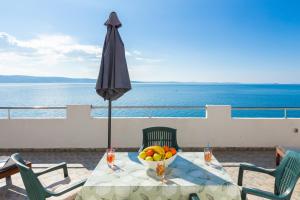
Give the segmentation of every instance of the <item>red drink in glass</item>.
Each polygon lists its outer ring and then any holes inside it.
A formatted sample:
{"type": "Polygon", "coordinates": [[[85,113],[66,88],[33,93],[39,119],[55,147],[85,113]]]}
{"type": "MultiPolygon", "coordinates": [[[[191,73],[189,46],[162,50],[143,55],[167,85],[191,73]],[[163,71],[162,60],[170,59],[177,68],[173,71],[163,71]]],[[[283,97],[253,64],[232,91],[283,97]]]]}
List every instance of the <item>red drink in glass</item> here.
{"type": "Polygon", "coordinates": [[[204,150],[204,159],[206,163],[210,163],[212,159],[212,149],[209,147],[205,147],[204,150]]]}
{"type": "Polygon", "coordinates": [[[165,181],[165,171],[166,169],[164,161],[162,162],[157,164],[156,169],[156,175],[160,177],[162,182],[164,183],[165,181]]]}
{"type": "Polygon", "coordinates": [[[114,165],[115,157],[115,150],[113,149],[107,149],[106,154],[107,164],[111,167],[115,166],[114,165]]]}

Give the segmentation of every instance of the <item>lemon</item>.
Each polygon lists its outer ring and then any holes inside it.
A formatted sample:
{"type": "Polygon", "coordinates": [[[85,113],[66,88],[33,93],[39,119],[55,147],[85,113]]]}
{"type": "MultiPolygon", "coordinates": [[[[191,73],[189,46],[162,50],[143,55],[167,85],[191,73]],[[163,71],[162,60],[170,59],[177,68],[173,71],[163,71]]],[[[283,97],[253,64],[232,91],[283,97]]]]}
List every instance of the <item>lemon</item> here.
{"type": "Polygon", "coordinates": [[[160,154],[156,153],[153,155],[153,159],[156,161],[160,161],[162,156],[160,154]]]}
{"type": "Polygon", "coordinates": [[[166,159],[167,159],[173,156],[173,155],[169,150],[165,155],[166,159]]]}
{"type": "Polygon", "coordinates": [[[142,159],[145,159],[147,155],[146,154],[146,153],[142,151],[142,152],[139,153],[139,157],[142,159]]]}
{"type": "Polygon", "coordinates": [[[150,156],[148,156],[144,159],[147,161],[153,161],[153,158],[150,156]]]}

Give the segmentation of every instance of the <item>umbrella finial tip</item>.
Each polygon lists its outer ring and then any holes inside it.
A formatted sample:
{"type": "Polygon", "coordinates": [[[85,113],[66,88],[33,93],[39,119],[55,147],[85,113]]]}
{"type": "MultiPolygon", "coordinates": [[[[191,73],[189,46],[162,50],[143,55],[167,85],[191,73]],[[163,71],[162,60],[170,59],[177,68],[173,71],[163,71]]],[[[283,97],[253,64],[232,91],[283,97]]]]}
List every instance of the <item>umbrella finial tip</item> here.
{"type": "Polygon", "coordinates": [[[108,19],[105,23],[106,26],[110,25],[118,28],[119,27],[122,25],[118,17],[116,12],[114,11],[113,10],[110,14],[108,19]]]}

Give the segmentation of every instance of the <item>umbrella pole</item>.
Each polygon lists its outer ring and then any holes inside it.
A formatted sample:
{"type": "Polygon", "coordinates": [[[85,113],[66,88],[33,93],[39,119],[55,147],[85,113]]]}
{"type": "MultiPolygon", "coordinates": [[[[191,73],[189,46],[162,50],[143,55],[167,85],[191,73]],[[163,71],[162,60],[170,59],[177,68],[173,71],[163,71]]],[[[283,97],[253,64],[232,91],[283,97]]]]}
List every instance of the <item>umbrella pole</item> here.
{"type": "Polygon", "coordinates": [[[111,146],[111,111],[112,107],[111,109],[112,104],[110,98],[109,100],[108,115],[108,147],[110,150],[111,146]]]}

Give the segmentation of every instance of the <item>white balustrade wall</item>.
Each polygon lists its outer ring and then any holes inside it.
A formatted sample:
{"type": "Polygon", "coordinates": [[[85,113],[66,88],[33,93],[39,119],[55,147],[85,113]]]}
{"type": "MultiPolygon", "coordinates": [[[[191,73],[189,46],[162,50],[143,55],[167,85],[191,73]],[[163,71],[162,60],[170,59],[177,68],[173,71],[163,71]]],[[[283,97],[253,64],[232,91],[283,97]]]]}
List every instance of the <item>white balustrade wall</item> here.
{"type": "MultiPolygon", "coordinates": [[[[178,142],[181,147],[199,147],[204,146],[209,142],[212,146],[223,147],[273,147],[278,144],[289,146],[300,147],[300,134],[295,132],[295,128],[300,128],[300,119],[268,118],[231,118],[231,106],[207,106],[206,113],[206,118],[135,118],[113,118],[112,123],[112,145],[115,147],[125,148],[140,147],[142,139],[142,129],[147,127],[156,126],[164,126],[176,128],[177,132],[178,142]]],[[[53,148],[105,148],[107,143],[107,118],[91,118],[91,107],[88,105],[71,105],[67,107],[67,115],[66,119],[0,119],[0,149],[21,148],[40,148],[44,149],[53,148]]]]}

